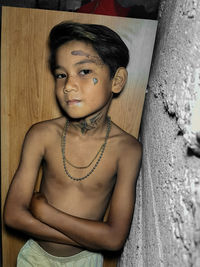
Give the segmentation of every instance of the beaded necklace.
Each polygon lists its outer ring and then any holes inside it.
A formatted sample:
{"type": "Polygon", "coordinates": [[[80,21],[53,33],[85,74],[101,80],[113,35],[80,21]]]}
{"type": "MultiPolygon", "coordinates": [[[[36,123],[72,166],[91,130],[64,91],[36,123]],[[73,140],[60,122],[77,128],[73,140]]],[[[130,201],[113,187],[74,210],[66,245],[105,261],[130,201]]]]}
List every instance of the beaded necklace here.
{"type": "Polygon", "coordinates": [[[65,154],[66,139],[67,129],[69,125],[69,121],[67,120],[63,130],[63,133],[61,139],[61,148],[63,161],[63,165],[65,172],[69,178],[76,181],[80,181],[85,179],[92,174],[98,165],[101,160],[101,159],[103,156],[107,142],[111,128],[111,121],[110,117],[107,117],[107,130],[104,142],[98,151],[95,156],[89,164],[85,166],[77,166],[69,162],[66,157],[65,154]],[[85,176],[81,177],[73,177],[69,172],[67,169],[66,164],[66,162],[73,167],[79,169],[84,169],[90,167],[97,157],[99,158],[96,161],[96,162],[92,168],[85,176]]]}

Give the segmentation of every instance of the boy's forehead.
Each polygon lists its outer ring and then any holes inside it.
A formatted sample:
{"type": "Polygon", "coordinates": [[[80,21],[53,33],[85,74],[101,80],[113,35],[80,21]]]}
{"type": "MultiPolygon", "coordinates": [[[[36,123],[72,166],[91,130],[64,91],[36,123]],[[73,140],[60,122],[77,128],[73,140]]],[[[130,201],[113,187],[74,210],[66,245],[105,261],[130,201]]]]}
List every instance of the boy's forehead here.
{"type": "Polygon", "coordinates": [[[83,41],[82,41],[73,40],[63,44],[60,48],[62,50],[66,51],[66,52],[75,56],[86,56],[86,57],[90,55],[97,56],[99,57],[98,53],[96,51],[92,46],[92,45],[83,41]],[[71,53],[73,52],[71,51],[77,51],[75,52],[71,53]]]}
{"type": "Polygon", "coordinates": [[[65,56],[71,56],[79,58],[85,58],[89,59],[94,63],[102,65],[103,63],[102,59],[101,58],[92,46],[93,45],[80,41],[76,41],[74,40],[62,45],[58,50],[57,56],[63,56],[63,53],[67,55],[65,56]]]}

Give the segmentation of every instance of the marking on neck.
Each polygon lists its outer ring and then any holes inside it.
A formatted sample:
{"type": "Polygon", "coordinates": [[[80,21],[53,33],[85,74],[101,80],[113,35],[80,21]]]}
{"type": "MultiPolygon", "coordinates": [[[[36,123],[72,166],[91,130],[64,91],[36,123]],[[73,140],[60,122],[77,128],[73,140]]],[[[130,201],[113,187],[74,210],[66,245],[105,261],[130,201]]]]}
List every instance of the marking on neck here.
{"type": "Polygon", "coordinates": [[[92,118],[88,119],[85,119],[81,121],[77,124],[76,124],[80,129],[82,134],[85,134],[90,130],[97,128],[98,124],[100,121],[102,117],[102,115],[100,111],[99,113],[95,114],[92,118]]]}

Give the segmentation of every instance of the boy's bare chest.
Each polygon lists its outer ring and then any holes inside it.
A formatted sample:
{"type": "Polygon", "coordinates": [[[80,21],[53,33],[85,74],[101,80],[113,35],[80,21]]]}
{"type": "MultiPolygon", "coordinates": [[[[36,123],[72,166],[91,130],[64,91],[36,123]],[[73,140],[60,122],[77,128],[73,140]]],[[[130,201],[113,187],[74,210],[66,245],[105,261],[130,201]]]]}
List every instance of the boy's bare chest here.
{"type": "Polygon", "coordinates": [[[62,143],[60,139],[56,139],[46,150],[45,157],[45,165],[46,171],[51,172],[48,174],[53,174],[57,177],[64,177],[76,181],[86,180],[91,176],[97,176],[96,180],[100,180],[98,178],[100,175],[102,181],[106,179],[112,178],[116,174],[118,156],[111,142],[108,142],[105,146],[103,142],[99,141],[97,143],[93,142],[88,142],[76,143],[76,141],[65,144],[62,143]]]}
{"type": "Polygon", "coordinates": [[[112,188],[115,180],[115,176],[117,167],[117,156],[114,152],[110,143],[107,144],[102,152],[101,146],[101,142],[95,145],[90,143],[89,145],[85,144],[79,145],[69,144],[65,146],[65,154],[63,154],[61,140],[55,140],[46,150],[44,161],[44,182],[45,184],[54,188],[58,188],[71,194],[73,190],[77,193],[87,195],[99,194],[103,195],[109,192],[112,188]]]}
{"type": "Polygon", "coordinates": [[[117,166],[117,157],[116,153],[113,153],[112,146],[106,146],[103,153],[99,153],[93,149],[90,152],[89,149],[77,149],[65,154],[69,156],[67,159],[70,163],[64,161],[61,144],[58,141],[46,150],[44,161],[44,173],[42,187],[43,192],[44,192],[51,204],[64,211],[81,217],[97,219],[102,216],[110,198],[115,182],[116,177],[115,177],[117,166]]]}

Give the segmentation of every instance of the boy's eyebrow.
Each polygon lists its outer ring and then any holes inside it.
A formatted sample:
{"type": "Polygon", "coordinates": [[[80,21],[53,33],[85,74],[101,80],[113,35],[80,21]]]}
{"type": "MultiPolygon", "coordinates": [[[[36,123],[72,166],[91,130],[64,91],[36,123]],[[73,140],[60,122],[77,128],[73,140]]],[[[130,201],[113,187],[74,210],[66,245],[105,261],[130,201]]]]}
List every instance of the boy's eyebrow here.
{"type": "MultiPolygon", "coordinates": [[[[82,61],[77,62],[73,65],[76,65],[74,66],[88,63],[92,63],[97,65],[99,64],[95,61],[97,60],[87,59],[83,59],[85,60],[80,60],[82,61]]],[[[59,65],[57,65],[54,67],[54,71],[59,70],[57,69],[61,69],[65,71],[66,71],[65,68],[59,65]]]]}
{"type": "MultiPolygon", "coordinates": [[[[74,66],[88,63],[92,63],[98,65],[98,62],[97,64],[96,60],[89,59],[86,59],[82,60],[78,62],[77,62],[73,65],[76,65],[74,66]]],[[[59,69],[63,69],[61,70],[66,71],[64,67],[59,65],[57,65],[54,67],[54,71],[58,70],[59,69]]]]}
{"type": "Polygon", "coordinates": [[[65,68],[59,65],[57,65],[54,67],[54,71],[58,69],[63,69],[65,72],[65,68]]]}

